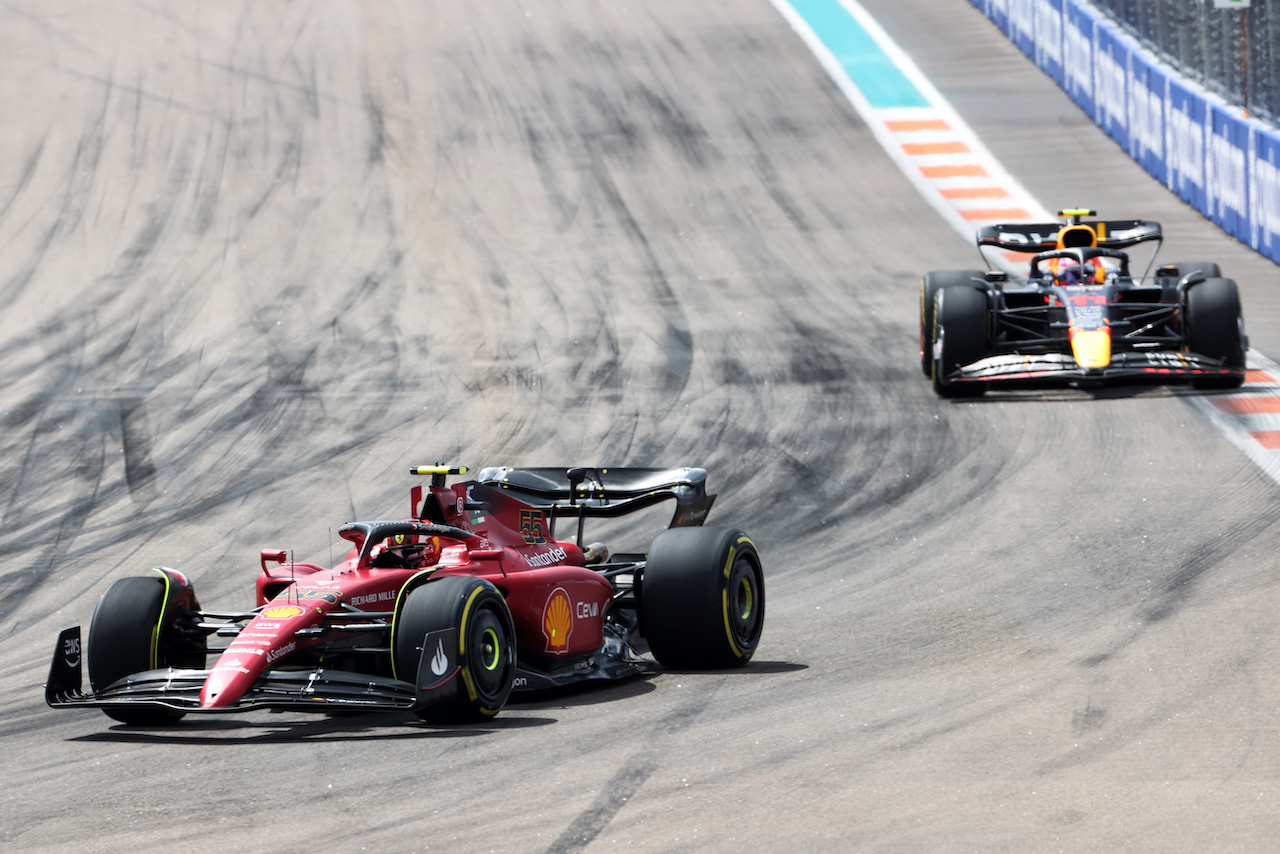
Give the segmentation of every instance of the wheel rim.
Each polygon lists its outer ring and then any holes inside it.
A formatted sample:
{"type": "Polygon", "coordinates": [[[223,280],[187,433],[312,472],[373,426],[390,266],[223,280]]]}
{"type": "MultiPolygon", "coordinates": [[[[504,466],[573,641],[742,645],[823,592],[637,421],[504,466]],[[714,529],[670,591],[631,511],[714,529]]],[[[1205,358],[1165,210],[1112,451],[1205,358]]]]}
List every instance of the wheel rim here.
{"type": "Polygon", "coordinates": [[[501,697],[509,680],[510,660],[510,649],[507,639],[506,627],[498,614],[491,608],[485,607],[475,615],[469,646],[469,660],[475,663],[472,672],[478,693],[487,700],[501,697]]]}
{"type": "Polygon", "coordinates": [[[493,629],[489,628],[484,631],[481,640],[481,664],[485,670],[492,671],[496,669],[499,663],[502,646],[497,634],[493,629]]]}
{"type": "Polygon", "coordinates": [[[748,559],[741,557],[735,561],[730,574],[726,603],[728,623],[737,645],[741,651],[748,651],[753,647],[758,634],[762,601],[756,568],[748,559]]]}
{"type": "Polygon", "coordinates": [[[754,590],[746,577],[740,579],[738,594],[736,598],[738,605],[739,619],[745,621],[750,619],[754,608],[754,590]]]}

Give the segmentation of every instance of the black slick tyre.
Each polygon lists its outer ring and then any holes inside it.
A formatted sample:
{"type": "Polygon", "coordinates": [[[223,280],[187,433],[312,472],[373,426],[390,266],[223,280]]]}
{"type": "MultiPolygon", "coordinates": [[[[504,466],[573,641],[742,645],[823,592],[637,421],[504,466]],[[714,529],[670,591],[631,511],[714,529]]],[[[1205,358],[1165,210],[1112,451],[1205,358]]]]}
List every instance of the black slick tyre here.
{"type": "Polygon", "coordinates": [[[708,669],[741,666],[748,662],[757,648],[763,628],[765,612],[765,588],[761,562],[752,541],[742,532],[734,528],[695,527],[670,529],[657,536],[650,550],[642,577],[640,601],[641,630],[658,662],[669,668],[708,669]]]}
{"type": "Polygon", "coordinates": [[[459,641],[458,660],[461,683],[451,699],[418,711],[419,717],[433,723],[469,723],[493,718],[506,705],[514,683],[516,665],[514,624],[505,600],[495,586],[487,580],[473,577],[449,576],[430,581],[411,590],[396,617],[392,641],[393,667],[398,679],[412,681],[416,678],[426,637],[430,632],[457,627],[459,641]]]}
{"type": "Polygon", "coordinates": [[[938,291],[935,297],[934,328],[932,339],[931,377],[934,391],[943,398],[981,396],[986,390],[986,384],[978,382],[959,383],[947,378],[960,367],[982,359],[987,355],[988,299],[987,294],[972,287],[948,286],[938,291]]]}
{"type": "Polygon", "coordinates": [[[1234,280],[1221,278],[1210,278],[1187,289],[1185,309],[1187,344],[1192,353],[1221,360],[1229,367],[1239,371],[1239,375],[1199,378],[1192,381],[1194,387],[1202,389],[1236,388],[1242,385],[1245,362],[1242,329],[1242,316],[1237,286],[1234,280]]]}
{"type": "Polygon", "coordinates": [[[985,280],[985,275],[982,271],[972,270],[942,270],[928,272],[922,279],[920,299],[920,332],[919,339],[921,366],[924,377],[932,377],[932,349],[934,322],[934,305],[937,292],[944,287],[957,286],[975,288],[977,283],[985,280]]]}
{"type": "MultiPolygon", "coordinates": [[[[166,583],[161,577],[128,577],[114,582],[102,596],[94,612],[86,646],[88,672],[92,689],[97,692],[128,675],[167,666],[182,666],[182,662],[169,661],[168,651],[162,641],[166,583]]],[[[103,710],[110,718],[126,724],[144,726],[174,723],[186,715],[181,711],[159,707],[121,705],[103,710]]]]}
{"type": "Polygon", "coordinates": [[[1179,262],[1169,265],[1177,269],[1176,277],[1180,280],[1183,277],[1194,271],[1200,271],[1206,279],[1221,278],[1221,274],[1219,265],[1213,262],[1179,262]]]}

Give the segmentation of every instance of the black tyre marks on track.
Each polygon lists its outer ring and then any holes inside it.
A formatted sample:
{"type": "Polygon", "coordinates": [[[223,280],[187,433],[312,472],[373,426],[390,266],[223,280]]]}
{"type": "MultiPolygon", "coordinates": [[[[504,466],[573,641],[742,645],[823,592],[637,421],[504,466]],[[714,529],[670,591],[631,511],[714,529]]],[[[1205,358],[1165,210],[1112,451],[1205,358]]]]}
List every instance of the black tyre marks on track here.
{"type": "Polygon", "coordinates": [[[699,720],[716,694],[716,684],[704,683],[694,697],[675,711],[661,719],[650,729],[643,748],[627,757],[612,777],[599,791],[590,805],[570,823],[563,833],[546,850],[547,854],[570,854],[588,848],[660,766],[665,756],[670,752],[672,741],[699,720]]]}

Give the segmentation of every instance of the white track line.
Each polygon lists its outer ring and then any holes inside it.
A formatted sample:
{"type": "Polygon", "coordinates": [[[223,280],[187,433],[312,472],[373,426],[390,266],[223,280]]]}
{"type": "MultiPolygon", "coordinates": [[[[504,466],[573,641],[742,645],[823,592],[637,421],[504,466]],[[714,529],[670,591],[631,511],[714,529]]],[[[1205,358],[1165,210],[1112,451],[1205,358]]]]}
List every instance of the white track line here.
{"type": "Polygon", "coordinates": [[[835,0],[850,16],[844,24],[866,34],[915,89],[923,106],[875,106],[863,93],[828,46],[840,36],[831,32],[829,19],[822,23],[820,32],[787,0],[770,0],[801,37],[871,129],[880,144],[926,200],[964,237],[971,240],[978,226],[1006,222],[1048,222],[1056,220],[1003,166],[903,51],[855,0],[835,0]]]}

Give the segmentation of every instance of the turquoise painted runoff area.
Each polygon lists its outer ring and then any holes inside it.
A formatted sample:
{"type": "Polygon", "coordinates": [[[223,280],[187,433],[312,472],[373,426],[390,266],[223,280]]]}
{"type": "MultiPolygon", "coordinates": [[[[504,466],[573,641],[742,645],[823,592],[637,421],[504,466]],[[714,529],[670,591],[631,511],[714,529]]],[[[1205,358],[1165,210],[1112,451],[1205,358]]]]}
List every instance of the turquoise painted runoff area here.
{"type": "Polygon", "coordinates": [[[836,0],[786,0],[841,65],[850,79],[875,109],[931,106],[927,100],[855,18],[836,0]]]}

